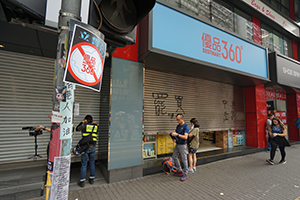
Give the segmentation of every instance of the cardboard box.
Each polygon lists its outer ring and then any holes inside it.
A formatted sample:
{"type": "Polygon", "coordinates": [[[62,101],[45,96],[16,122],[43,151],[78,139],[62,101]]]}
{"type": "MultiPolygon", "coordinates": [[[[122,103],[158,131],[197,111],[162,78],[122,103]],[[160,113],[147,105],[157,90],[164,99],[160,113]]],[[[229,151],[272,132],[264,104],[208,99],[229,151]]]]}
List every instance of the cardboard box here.
{"type": "Polygon", "coordinates": [[[228,146],[228,131],[217,131],[215,132],[216,136],[215,136],[216,138],[216,147],[227,148],[228,146]]]}

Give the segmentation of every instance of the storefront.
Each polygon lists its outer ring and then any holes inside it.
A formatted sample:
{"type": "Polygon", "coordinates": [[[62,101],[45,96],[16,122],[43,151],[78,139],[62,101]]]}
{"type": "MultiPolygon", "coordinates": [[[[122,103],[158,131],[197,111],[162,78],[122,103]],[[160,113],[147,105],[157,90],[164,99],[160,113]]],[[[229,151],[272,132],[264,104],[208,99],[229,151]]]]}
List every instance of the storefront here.
{"type": "MultiPolygon", "coordinates": [[[[29,135],[29,130],[22,130],[22,127],[31,126],[36,127],[41,124],[46,127],[50,127],[50,120],[48,116],[52,111],[53,78],[54,74],[54,59],[24,54],[5,51],[0,51],[1,67],[0,79],[1,77],[0,100],[1,104],[0,109],[1,116],[0,131],[0,164],[15,162],[21,162],[23,163],[28,161],[32,162],[32,159],[26,159],[31,155],[35,155],[35,146],[34,137],[29,135]]],[[[88,114],[92,115],[95,121],[99,122],[99,114],[100,106],[99,93],[89,89],[81,87],[76,87],[75,94],[75,104],[79,106],[79,113],[74,115],[73,122],[75,126],[88,114]]],[[[44,157],[37,160],[46,161],[46,148],[50,138],[50,133],[43,130],[43,134],[37,136],[37,153],[44,157]]],[[[73,143],[77,143],[81,137],[81,132],[76,132],[73,136],[73,143]]],[[[71,161],[80,161],[80,157],[73,157],[71,161]]]]}
{"type": "Polygon", "coordinates": [[[266,87],[266,93],[267,107],[268,113],[273,113],[275,117],[279,118],[283,123],[283,124],[287,125],[287,114],[286,97],[286,93],[284,89],[279,86],[275,87],[269,86],[270,87],[266,87]]]}
{"type": "Polygon", "coordinates": [[[269,82],[269,77],[267,65],[267,50],[261,47],[213,26],[179,12],[174,7],[157,3],[148,19],[141,24],[140,60],[144,62],[144,120],[143,143],[143,158],[154,158],[172,153],[174,145],[169,137],[169,133],[175,130],[177,123],[175,119],[177,113],[183,113],[186,123],[190,126],[189,119],[196,117],[200,123],[201,144],[198,151],[202,151],[246,145],[246,132],[244,88],[269,82]]]}
{"type": "Polygon", "coordinates": [[[300,64],[299,62],[280,54],[275,52],[269,54],[270,73],[271,83],[266,84],[266,96],[268,108],[268,111],[274,112],[275,117],[278,117],[288,128],[288,134],[287,139],[292,140],[299,141],[299,131],[294,124],[295,120],[300,117],[300,64]]]}

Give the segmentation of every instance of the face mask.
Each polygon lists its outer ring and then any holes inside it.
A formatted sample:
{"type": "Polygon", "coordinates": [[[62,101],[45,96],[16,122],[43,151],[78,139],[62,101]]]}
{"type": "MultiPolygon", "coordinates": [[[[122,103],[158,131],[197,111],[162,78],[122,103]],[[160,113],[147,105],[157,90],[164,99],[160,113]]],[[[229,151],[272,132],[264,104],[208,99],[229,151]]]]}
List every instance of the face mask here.
{"type": "Polygon", "coordinates": [[[191,128],[192,130],[194,128],[194,124],[191,128]]]}

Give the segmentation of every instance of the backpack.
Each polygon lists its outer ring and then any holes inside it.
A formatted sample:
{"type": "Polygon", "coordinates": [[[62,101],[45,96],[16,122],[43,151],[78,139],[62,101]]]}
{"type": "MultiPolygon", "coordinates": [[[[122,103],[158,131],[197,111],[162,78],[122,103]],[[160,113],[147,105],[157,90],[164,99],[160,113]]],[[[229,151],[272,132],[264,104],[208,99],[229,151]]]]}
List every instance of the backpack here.
{"type": "Polygon", "coordinates": [[[88,136],[84,137],[82,137],[78,143],[73,149],[73,151],[72,149],[74,155],[78,155],[83,154],[89,147],[90,149],[90,146],[94,144],[92,133],[95,127],[96,126],[94,126],[91,132],[88,136]]]}
{"type": "Polygon", "coordinates": [[[76,152],[79,154],[81,154],[89,148],[92,143],[93,145],[93,138],[91,134],[87,136],[82,138],[78,143],[76,146],[76,152]]]}
{"type": "Polygon", "coordinates": [[[177,169],[174,165],[173,167],[172,158],[164,158],[162,162],[163,168],[162,170],[167,174],[169,175],[173,172],[177,172],[177,169]]]}

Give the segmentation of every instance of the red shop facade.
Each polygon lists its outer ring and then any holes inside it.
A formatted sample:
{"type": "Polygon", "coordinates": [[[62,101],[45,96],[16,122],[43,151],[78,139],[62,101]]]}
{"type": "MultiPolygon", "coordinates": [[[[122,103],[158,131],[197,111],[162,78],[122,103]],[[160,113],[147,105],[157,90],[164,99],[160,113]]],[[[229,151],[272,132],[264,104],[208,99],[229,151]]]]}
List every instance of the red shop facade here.
{"type": "Polygon", "coordinates": [[[294,124],[295,120],[300,117],[300,62],[280,54],[274,52],[269,54],[269,70],[271,82],[262,85],[245,88],[245,106],[246,120],[247,142],[247,146],[262,148],[266,147],[267,143],[265,136],[265,122],[267,118],[267,114],[271,112],[287,126],[288,130],[288,138],[290,142],[300,141],[300,131],[294,124]]]}
{"type": "Polygon", "coordinates": [[[271,83],[265,84],[267,108],[267,112],[273,112],[275,116],[281,120],[288,128],[288,139],[292,142],[300,140],[300,131],[294,124],[295,120],[300,117],[300,62],[280,54],[274,52],[269,54],[269,65],[270,77],[271,83]]]}

